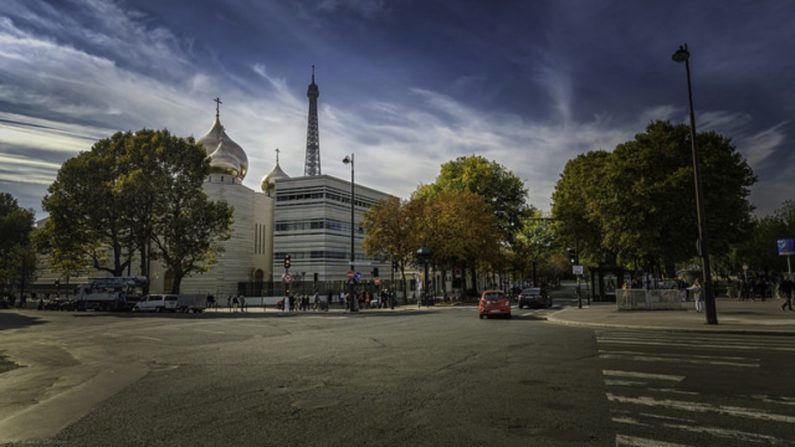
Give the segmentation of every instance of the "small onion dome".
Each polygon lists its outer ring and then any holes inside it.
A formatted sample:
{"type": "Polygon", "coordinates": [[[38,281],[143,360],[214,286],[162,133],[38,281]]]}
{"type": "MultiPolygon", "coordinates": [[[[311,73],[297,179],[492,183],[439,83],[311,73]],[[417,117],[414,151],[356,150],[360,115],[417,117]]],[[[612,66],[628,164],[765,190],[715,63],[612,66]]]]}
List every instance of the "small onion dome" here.
{"type": "Polygon", "coordinates": [[[290,178],[281,168],[277,160],[276,165],[270,173],[263,177],[261,184],[261,188],[263,192],[267,193],[271,191],[273,187],[275,180],[279,179],[290,178]]]}
{"type": "Polygon", "coordinates": [[[233,175],[242,181],[246,174],[248,169],[248,160],[245,151],[225,133],[224,127],[221,124],[217,115],[212,127],[205,135],[197,140],[204,148],[210,159],[211,171],[233,175]],[[231,170],[237,173],[231,174],[231,170]]]}

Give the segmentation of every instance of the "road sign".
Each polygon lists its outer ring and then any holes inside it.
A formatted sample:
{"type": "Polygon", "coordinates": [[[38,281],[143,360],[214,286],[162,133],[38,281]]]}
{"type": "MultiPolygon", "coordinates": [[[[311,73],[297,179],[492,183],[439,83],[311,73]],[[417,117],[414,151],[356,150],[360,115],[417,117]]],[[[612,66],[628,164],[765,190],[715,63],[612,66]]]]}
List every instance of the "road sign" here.
{"type": "Polygon", "coordinates": [[[283,275],[283,281],[286,283],[291,283],[293,278],[292,277],[290,274],[287,274],[283,275]]]}
{"type": "Polygon", "coordinates": [[[793,239],[782,239],[777,241],[778,255],[791,255],[795,254],[795,248],[793,243],[793,239]]]}
{"type": "Polygon", "coordinates": [[[583,275],[584,273],[584,269],[583,265],[573,265],[573,274],[578,275],[583,275]]]}
{"type": "Polygon", "coordinates": [[[354,279],[358,282],[361,281],[361,272],[356,271],[354,275],[354,279]]]}

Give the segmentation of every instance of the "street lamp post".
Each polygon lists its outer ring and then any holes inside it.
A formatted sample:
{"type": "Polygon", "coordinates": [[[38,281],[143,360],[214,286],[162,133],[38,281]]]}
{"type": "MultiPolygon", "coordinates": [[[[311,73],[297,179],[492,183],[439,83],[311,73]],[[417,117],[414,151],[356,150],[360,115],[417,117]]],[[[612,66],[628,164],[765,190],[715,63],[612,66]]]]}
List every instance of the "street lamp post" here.
{"type": "MultiPolygon", "coordinates": [[[[350,271],[355,273],[355,250],[354,239],[355,225],[354,206],[355,202],[354,171],[355,173],[354,164],[354,155],[352,152],[350,156],[346,155],[342,162],[346,164],[350,164],[351,168],[351,219],[350,223],[351,227],[350,234],[350,271]]],[[[354,292],[355,294],[355,279],[350,277],[349,282],[350,311],[355,312],[357,311],[355,303],[354,292]]]]}
{"type": "Polygon", "coordinates": [[[700,167],[700,156],[696,142],[696,128],[693,104],[689,60],[690,54],[685,43],[671,56],[675,62],[684,62],[687,76],[691,138],[691,143],[693,164],[699,237],[698,242],[699,255],[702,259],[703,291],[705,302],[707,324],[718,324],[713,285],[710,267],[708,244],[704,205],[703,190],[700,167]]]}

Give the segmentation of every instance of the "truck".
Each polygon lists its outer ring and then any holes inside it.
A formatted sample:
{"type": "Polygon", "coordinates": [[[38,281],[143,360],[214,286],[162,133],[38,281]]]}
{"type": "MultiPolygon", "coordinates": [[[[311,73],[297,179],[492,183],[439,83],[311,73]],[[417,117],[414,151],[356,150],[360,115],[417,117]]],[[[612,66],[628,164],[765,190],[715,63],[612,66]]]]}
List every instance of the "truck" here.
{"type": "Polygon", "coordinates": [[[143,312],[149,311],[154,312],[161,312],[168,311],[173,312],[198,313],[205,310],[207,302],[207,296],[200,294],[150,294],[137,302],[132,311],[143,312]]]}
{"type": "Polygon", "coordinates": [[[121,277],[106,277],[90,278],[88,283],[78,286],[75,302],[76,309],[80,311],[89,310],[112,311],[130,311],[141,296],[143,287],[148,283],[147,278],[142,276],[123,276],[121,277]]]}

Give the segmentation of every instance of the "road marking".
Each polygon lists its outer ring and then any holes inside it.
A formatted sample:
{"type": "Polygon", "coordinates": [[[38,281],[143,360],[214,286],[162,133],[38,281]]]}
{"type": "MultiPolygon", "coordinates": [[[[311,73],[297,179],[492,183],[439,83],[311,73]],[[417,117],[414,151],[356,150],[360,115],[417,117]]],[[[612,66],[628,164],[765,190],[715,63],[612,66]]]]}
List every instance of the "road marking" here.
{"type": "MultiPolygon", "coordinates": [[[[760,362],[759,358],[740,357],[732,356],[720,356],[702,355],[690,354],[684,355],[676,353],[656,353],[655,351],[654,356],[678,358],[683,357],[700,359],[711,360],[734,361],[749,361],[760,362]]],[[[611,353],[616,354],[639,355],[645,355],[650,353],[641,351],[629,351],[605,350],[599,349],[599,353],[609,354],[611,353]]]]}
{"type": "Polygon", "coordinates": [[[715,427],[707,427],[692,425],[692,421],[686,421],[686,424],[681,424],[663,423],[656,425],[652,423],[646,423],[632,417],[624,415],[612,418],[612,422],[620,424],[630,425],[649,428],[655,428],[659,427],[696,433],[700,433],[710,435],[716,437],[726,438],[738,441],[749,442],[763,443],[771,445],[779,445],[783,444],[783,440],[773,436],[715,427]]]}
{"type": "Polygon", "coordinates": [[[756,395],[751,395],[750,397],[757,400],[767,403],[777,404],[780,405],[795,406],[795,398],[790,397],[778,396],[756,395]]]}
{"type": "Polygon", "coordinates": [[[615,359],[630,360],[648,362],[673,363],[678,363],[699,364],[717,366],[730,366],[748,368],[759,368],[760,364],[750,364],[724,361],[704,360],[692,359],[681,357],[680,358],[670,357],[634,355],[614,354],[600,354],[599,359],[615,359]]]}
{"type": "Polygon", "coordinates": [[[721,406],[715,406],[702,403],[672,400],[666,399],[659,400],[649,396],[642,396],[636,397],[622,396],[611,393],[606,393],[608,400],[614,402],[654,407],[660,407],[678,410],[702,413],[716,413],[731,416],[778,422],[795,423],[795,416],[776,414],[749,408],[719,405],[721,406]]]}
{"type": "Polygon", "coordinates": [[[645,373],[629,371],[615,370],[603,370],[602,372],[604,376],[613,377],[619,377],[634,378],[654,380],[663,380],[667,381],[680,382],[685,379],[685,376],[672,375],[652,373],[645,373]]]}
{"type": "Polygon", "coordinates": [[[653,341],[643,341],[628,339],[611,338],[597,338],[597,342],[601,343],[610,344],[636,345],[653,346],[664,346],[707,349],[734,350],[754,350],[795,352],[795,347],[791,347],[762,345],[743,345],[726,343],[718,344],[707,344],[699,342],[675,342],[667,341],[663,342],[653,341]]]}
{"type": "Polygon", "coordinates": [[[661,441],[618,434],[616,436],[616,447],[689,447],[688,445],[675,443],[665,442],[661,441]]]}

